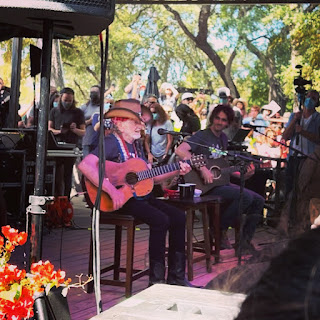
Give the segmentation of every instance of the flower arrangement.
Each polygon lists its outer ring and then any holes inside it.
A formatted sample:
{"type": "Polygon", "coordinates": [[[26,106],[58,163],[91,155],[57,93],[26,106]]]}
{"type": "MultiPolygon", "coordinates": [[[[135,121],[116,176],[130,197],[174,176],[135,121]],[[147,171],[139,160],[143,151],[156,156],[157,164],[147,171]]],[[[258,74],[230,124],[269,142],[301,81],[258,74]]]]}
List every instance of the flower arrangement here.
{"type": "Polygon", "coordinates": [[[33,316],[34,295],[45,290],[46,294],[54,286],[58,287],[62,284],[68,286],[71,280],[65,280],[65,272],[60,270],[55,271],[53,265],[48,261],[45,262],[41,261],[31,264],[30,275],[24,270],[20,270],[17,266],[9,264],[8,262],[16,246],[25,244],[27,240],[27,233],[18,231],[8,225],[1,228],[1,231],[6,240],[0,235],[0,320],[19,320],[25,318],[29,318],[33,316]]]}

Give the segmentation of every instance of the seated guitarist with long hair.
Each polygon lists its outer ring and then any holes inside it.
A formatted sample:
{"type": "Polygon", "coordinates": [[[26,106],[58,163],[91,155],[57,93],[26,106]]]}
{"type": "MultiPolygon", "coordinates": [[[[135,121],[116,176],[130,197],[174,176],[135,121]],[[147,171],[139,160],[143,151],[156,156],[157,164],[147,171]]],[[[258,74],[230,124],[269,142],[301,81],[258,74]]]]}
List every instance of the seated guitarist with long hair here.
{"type": "MultiPolygon", "coordinates": [[[[203,154],[210,158],[218,158],[222,156],[216,150],[227,150],[228,139],[223,130],[231,124],[234,118],[234,112],[230,106],[225,104],[219,104],[213,111],[209,119],[209,126],[206,130],[199,131],[179,146],[176,150],[176,154],[183,160],[190,158],[192,154],[203,154]],[[214,149],[211,152],[210,148],[214,149]]],[[[227,231],[229,226],[234,227],[240,222],[239,210],[240,188],[238,185],[230,184],[214,187],[205,194],[222,196],[227,201],[227,208],[223,211],[220,224],[222,239],[221,248],[228,249],[232,248],[227,237],[227,231]]],[[[264,202],[264,198],[256,193],[250,190],[244,188],[243,195],[243,200],[242,204],[243,212],[247,214],[243,228],[243,234],[241,246],[242,253],[254,254],[255,249],[251,243],[256,227],[257,222],[261,219],[264,202]]],[[[214,180],[212,172],[205,166],[200,168],[199,173],[205,184],[212,184],[214,180]]],[[[254,174],[253,164],[245,174],[245,180],[254,174]]],[[[239,252],[237,243],[235,247],[237,257],[239,252]]],[[[240,176],[239,172],[236,172],[232,175],[240,176]]]]}
{"type": "MultiPolygon", "coordinates": [[[[115,211],[120,214],[129,214],[149,225],[150,229],[149,244],[149,284],[165,283],[165,254],[166,234],[169,230],[169,247],[167,284],[187,286],[191,285],[185,279],[185,213],[155,198],[150,193],[154,184],[175,175],[188,173],[191,169],[188,163],[182,161],[176,164],[176,169],[171,169],[172,172],[163,174],[164,171],[160,171],[159,175],[154,177],[157,172],[152,171],[154,178],[145,179],[151,171],[147,164],[140,141],[141,134],[144,124],[140,116],[141,112],[141,107],[138,101],[133,99],[119,100],[104,116],[112,119],[115,130],[104,138],[106,166],[103,184],[103,191],[108,195],[110,202],[109,211],[115,211]],[[139,182],[132,188],[128,185],[135,185],[135,173],[131,178],[126,174],[131,171],[138,172],[139,182]],[[117,189],[121,182],[125,187],[117,189]]],[[[90,196],[90,183],[96,188],[99,182],[98,171],[99,152],[98,147],[79,164],[79,169],[89,181],[88,192],[90,196]]],[[[104,209],[101,203],[101,211],[108,211],[104,209]]]]}

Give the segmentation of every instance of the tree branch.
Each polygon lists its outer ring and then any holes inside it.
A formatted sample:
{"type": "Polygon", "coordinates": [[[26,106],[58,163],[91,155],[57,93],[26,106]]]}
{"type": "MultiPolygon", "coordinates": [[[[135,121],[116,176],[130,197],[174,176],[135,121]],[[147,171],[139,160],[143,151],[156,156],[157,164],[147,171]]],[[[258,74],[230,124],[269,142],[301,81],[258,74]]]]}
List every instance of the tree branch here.
{"type": "Polygon", "coordinates": [[[320,4],[312,3],[304,10],[304,13],[309,13],[315,10],[319,5],[320,4]]]}
{"type": "Polygon", "coordinates": [[[167,11],[171,12],[174,16],[175,19],[178,23],[181,28],[187,36],[195,42],[197,42],[196,39],[196,38],[189,30],[182,20],[180,15],[177,11],[173,9],[168,5],[164,5],[167,11]]]}
{"type": "Polygon", "coordinates": [[[208,20],[211,14],[211,5],[202,5],[201,8],[199,16],[198,25],[198,31],[197,40],[202,43],[207,41],[208,33],[208,20]]]}
{"type": "Polygon", "coordinates": [[[234,49],[229,58],[226,65],[226,74],[231,74],[231,67],[234,59],[235,59],[237,51],[236,53],[236,49],[234,49]]]}

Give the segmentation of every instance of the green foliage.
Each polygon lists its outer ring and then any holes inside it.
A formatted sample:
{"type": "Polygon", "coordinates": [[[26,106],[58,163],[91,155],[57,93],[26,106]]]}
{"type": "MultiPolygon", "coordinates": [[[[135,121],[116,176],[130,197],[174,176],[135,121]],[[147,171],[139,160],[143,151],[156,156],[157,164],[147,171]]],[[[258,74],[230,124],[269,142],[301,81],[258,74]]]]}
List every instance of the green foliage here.
{"type": "Polygon", "coordinates": [[[293,29],[291,34],[295,47],[298,51],[304,57],[304,61],[308,63],[311,68],[319,69],[320,65],[320,22],[319,7],[310,13],[300,13],[296,15],[296,22],[293,29]]]}
{"type": "Polygon", "coordinates": [[[248,78],[250,82],[248,87],[252,90],[250,90],[250,94],[248,98],[248,105],[250,106],[255,105],[262,106],[269,103],[268,98],[269,85],[268,84],[268,79],[261,61],[257,60],[255,63],[254,68],[251,69],[248,78]]]}
{"type": "MultiPolygon", "coordinates": [[[[314,81],[314,89],[320,89],[320,74],[318,70],[320,62],[320,21],[319,8],[315,5],[289,4],[291,5],[266,5],[244,6],[211,5],[211,15],[208,21],[208,42],[225,64],[236,49],[236,55],[231,67],[231,74],[241,96],[253,104],[263,105],[268,102],[269,81],[265,68],[266,61],[273,61],[275,68],[273,76],[279,80],[282,90],[289,100],[288,107],[292,107],[295,92],[292,79],[298,74],[294,66],[299,63],[303,65],[303,76],[314,81]],[[253,52],[248,46],[247,39],[259,53],[253,52]]],[[[109,49],[106,79],[106,87],[116,83],[115,99],[125,98],[124,88],[130,81],[133,74],[140,72],[146,82],[149,68],[155,65],[162,79],[157,83],[170,82],[177,86],[195,88],[216,89],[224,84],[208,56],[199,49],[190,38],[186,36],[171,13],[161,5],[117,5],[115,18],[109,29],[109,49]]],[[[66,86],[74,88],[76,92],[76,98],[80,104],[88,99],[90,86],[100,82],[100,44],[98,35],[88,37],[76,37],[70,40],[63,40],[60,44],[66,86]]],[[[24,39],[21,75],[21,98],[25,104],[31,103],[33,96],[32,80],[30,79],[29,44],[35,43],[35,39],[24,39]]],[[[184,6],[170,6],[179,13],[183,21],[193,36],[197,35],[199,26],[198,21],[201,6],[194,5],[184,6]]],[[[3,62],[0,66],[0,75],[10,86],[12,41],[0,42],[3,62]]]]}

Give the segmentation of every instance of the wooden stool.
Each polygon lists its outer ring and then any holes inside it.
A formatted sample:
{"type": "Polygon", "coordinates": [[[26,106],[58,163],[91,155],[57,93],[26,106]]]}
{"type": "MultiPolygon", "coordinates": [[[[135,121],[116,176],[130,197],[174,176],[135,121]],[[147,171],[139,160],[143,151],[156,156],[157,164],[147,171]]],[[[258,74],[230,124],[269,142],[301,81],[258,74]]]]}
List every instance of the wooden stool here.
{"type": "MultiPolygon", "coordinates": [[[[209,220],[209,226],[211,231],[212,229],[212,233],[210,233],[211,253],[214,255],[215,259],[215,263],[218,263],[220,260],[221,237],[220,221],[221,213],[221,204],[223,203],[223,199],[221,197],[220,202],[213,203],[215,202],[209,204],[208,206],[209,220]],[[214,250],[212,249],[214,246],[214,250]]],[[[239,242],[240,232],[240,224],[235,226],[234,231],[235,229],[235,243],[239,242]]]]}
{"type": "MultiPolygon", "coordinates": [[[[133,263],[134,253],[135,226],[139,225],[144,223],[137,220],[132,216],[128,215],[123,215],[116,213],[101,213],[100,218],[100,224],[115,225],[114,255],[114,260],[112,264],[100,270],[101,275],[109,271],[113,270],[113,279],[101,279],[99,283],[106,285],[125,287],[125,296],[129,298],[132,294],[132,282],[148,274],[149,273],[149,269],[140,270],[134,269],[133,263]],[[127,228],[127,243],[126,264],[125,268],[120,267],[121,247],[122,229],[123,227],[127,228]],[[120,280],[120,272],[126,273],[125,280],[120,280]]],[[[92,258],[93,254],[92,245],[92,234],[91,232],[89,267],[88,274],[91,275],[93,271],[93,267],[92,258]]],[[[91,281],[88,285],[87,290],[89,294],[93,291],[93,282],[91,281]]]]}
{"type": "MultiPolygon", "coordinates": [[[[210,239],[209,231],[208,206],[216,204],[219,208],[222,198],[218,196],[209,196],[197,197],[190,199],[163,199],[163,200],[185,211],[186,215],[186,222],[187,238],[186,247],[187,266],[188,280],[191,281],[193,280],[193,263],[201,261],[205,259],[206,261],[206,268],[209,273],[212,271],[211,254],[211,249],[212,247],[210,239]],[[203,230],[203,234],[204,240],[199,242],[193,242],[193,225],[194,215],[196,210],[200,210],[202,216],[203,230]],[[205,253],[204,254],[195,258],[193,256],[193,252],[197,252],[196,251],[205,253]]],[[[218,214],[220,212],[218,209],[218,214]]]]}

